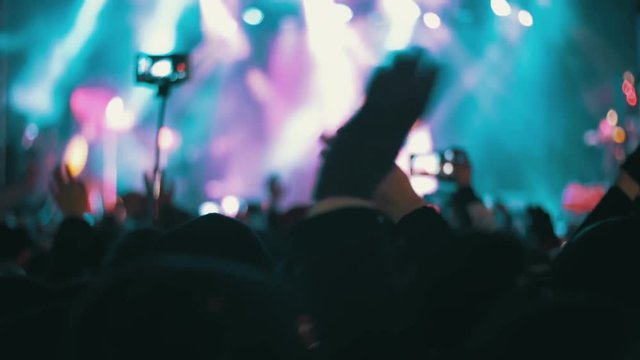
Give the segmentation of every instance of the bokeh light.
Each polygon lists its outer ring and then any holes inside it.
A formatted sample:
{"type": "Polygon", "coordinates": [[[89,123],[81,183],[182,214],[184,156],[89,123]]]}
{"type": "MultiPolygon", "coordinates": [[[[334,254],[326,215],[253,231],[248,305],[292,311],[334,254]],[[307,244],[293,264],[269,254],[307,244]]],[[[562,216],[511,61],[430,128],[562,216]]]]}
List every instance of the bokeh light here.
{"type": "Polygon", "coordinates": [[[512,12],[512,8],[509,2],[505,0],[491,0],[491,8],[495,15],[502,17],[510,16],[512,12]]]}
{"type": "Polygon", "coordinates": [[[626,71],[623,76],[624,80],[625,81],[629,82],[631,84],[635,84],[635,78],[634,74],[630,71],[626,71]]]}
{"type": "Polygon", "coordinates": [[[426,27],[430,29],[437,29],[441,27],[441,19],[439,15],[433,12],[426,12],[423,17],[423,21],[426,27]]]}
{"type": "Polygon", "coordinates": [[[532,27],[534,23],[533,17],[531,13],[529,11],[525,10],[521,10],[518,14],[518,19],[521,25],[525,27],[532,27]]]}
{"type": "Polygon", "coordinates": [[[236,217],[240,210],[241,206],[241,202],[238,197],[229,195],[230,196],[225,196],[222,200],[221,204],[221,208],[224,215],[231,217],[236,217]]]}
{"type": "Polygon", "coordinates": [[[221,212],[221,208],[219,204],[215,202],[211,201],[206,201],[199,206],[198,212],[200,216],[202,216],[210,214],[220,214],[221,212]]]}
{"type": "Polygon", "coordinates": [[[242,17],[243,21],[249,25],[256,26],[262,23],[264,19],[265,15],[264,15],[263,11],[255,7],[249,7],[243,12],[242,17]]]}
{"type": "Polygon", "coordinates": [[[623,128],[619,127],[615,127],[612,134],[612,138],[615,143],[619,144],[623,144],[626,140],[626,132],[623,128]]]}
{"type": "Polygon", "coordinates": [[[25,129],[24,134],[25,139],[29,141],[33,141],[38,137],[39,133],[39,129],[37,125],[33,123],[29,123],[25,129]]]}
{"type": "Polygon", "coordinates": [[[74,135],[69,142],[64,152],[63,159],[63,164],[68,167],[72,177],[76,177],[80,175],[85,168],[89,153],[89,146],[85,137],[81,135],[74,135]]]}
{"type": "Polygon", "coordinates": [[[173,150],[180,146],[180,137],[175,130],[169,127],[165,126],[160,129],[158,141],[158,144],[161,150],[166,151],[173,150]]]}
{"type": "Polygon", "coordinates": [[[124,102],[122,98],[117,96],[112,99],[108,104],[105,110],[105,124],[108,129],[115,131],[122,132],[130,130],[135,124],[135,118],[134,114],[130,111],[126,111],[124,107],[124,102]]]}
{"type": "Polygon", "coordinates": [[[608,122],[611,126],[617,126],[619,121],[619,117],[617,111],[613,109],[610,109],[607,113],[606,118],[608,122]]]}

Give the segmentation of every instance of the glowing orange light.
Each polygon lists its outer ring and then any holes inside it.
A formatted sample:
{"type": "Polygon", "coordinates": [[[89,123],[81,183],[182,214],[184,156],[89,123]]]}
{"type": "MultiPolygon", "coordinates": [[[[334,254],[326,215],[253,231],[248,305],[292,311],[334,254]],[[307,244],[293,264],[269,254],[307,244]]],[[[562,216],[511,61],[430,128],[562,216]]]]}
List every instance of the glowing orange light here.
{"type": "Polygon", "coordinates": [[[624,129],[620,127],[616,127],[613,132],[612,137],[614,142],[619,144],[623,144],[626,140],[626,133],[624,129]]]}
{"type": "Polygon", "coordinates": [[[71,176],[76,177],[80,175],[86,166],[88,156],[89,148],[87,140],[81,135],[75,135],[69,142],[65,150],[63,157],[63,162],[69,169],[71,176]]]}

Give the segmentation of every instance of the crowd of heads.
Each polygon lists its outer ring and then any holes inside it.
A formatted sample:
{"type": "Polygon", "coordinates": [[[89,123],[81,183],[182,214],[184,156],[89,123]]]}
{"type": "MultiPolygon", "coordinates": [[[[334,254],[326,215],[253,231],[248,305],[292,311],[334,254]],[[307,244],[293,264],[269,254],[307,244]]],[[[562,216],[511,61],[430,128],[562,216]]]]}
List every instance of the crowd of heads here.
{"type": "MultiPolygon", "coordinates": [[[[635,258],[640,252],[640,221],[638,217],[640,190],[640,148],[627,157],[617,182],[577,230],[560,238],[554,228],[552,218],[543,208],[533,206],[524,211],[524,228],[516,229],[508,208],[487,208],[474,191],[470,169],[452,180],[456,189],[440,207],[431,206],[412,190],[408,176],[393,164],[408,131],[427,105],[439,68],[420,50],[403,51],[372,77],[363,106],[332,139],[327,139],[313,199],[304,205],[282,210],[278,201],[285,190],[274,177],[267,182],[270,196],[266,204],[251,206],[235,219],[214,213],[197,218],[173,205],[169,195],[156,202],[157,212],[148,206],[150,194],[131,194],[123,199],[127,209],[97,219],[89,217],[87,191],[81,179],[71,178],[63,167],[57,167],[52,178],[52,196],[64,217],[51,235],[7,218],[20,199],[7,196],[0,205],[5,220],[0,226],[0,359],[482,359],[640,359],[640,263],[635,258]]],[[[6,188],[2,194],[15,193],[17,188],[6,188]]]]}

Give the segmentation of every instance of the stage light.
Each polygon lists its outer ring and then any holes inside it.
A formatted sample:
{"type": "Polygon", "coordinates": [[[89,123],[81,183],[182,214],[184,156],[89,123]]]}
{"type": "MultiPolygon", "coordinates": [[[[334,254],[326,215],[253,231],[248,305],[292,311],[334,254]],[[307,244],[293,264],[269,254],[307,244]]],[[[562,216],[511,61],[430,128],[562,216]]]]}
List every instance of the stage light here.
{"type": "Polygon", "coordinates": [[[215,202],[212,201],[208,201],[203,203],[199,206],[199,210],[198,212],[200,216],[202,216],[210,214],[217,214],[221,213],[221,209],[219,205],[215,202]]]}
{"type": "Polygon", "coordinates": [[[386,50],[397,50],[405,48],[409,45],[413,36],[415,25],[421,14],[420,7],[412,0],[383,0],[382,4],[382,8],[389,22],[389,29],[385,45],[386,50]]]}
{"type": "Polygon", "coordinates": [[[613,131],[612,138],[615,143],[619,144],[623,144],[626,140],[626,132],[623,128],[619,127],[616,127],[613,131]]]}
{"type": "Polygon", "coordinates": [[[495,15],[502,17],[505,17],[511,15],[512,11],[511,5],[510,5],[508,1],[504,0],[491,0],[491,8],[495,15]]]}
{"type": "Polygon", "coordinates": [[[146,19],[144,23],[140,25],[140,30],[136,33],[138,49],[141,52],[149,54],[161,54],[175,52],[177,37],[177,25],[184,10],[191,0],[164,0],[162,1],[153,1],[154,7],[152,11],[146,19]]]}
{"type": "MultiPolygon", "coordinates": [[[[16,85],[11,87],[10,93],[12,105],[18,110],[36,119],[39,126],[51,125],[59,119],[61,112],[65,110],[64,103],[60,98],[60,94],[65,93],[58,88],[68,86],[70,81],[65,75],[74,70],[79,59],[82,55],[86,54],[87,44],[95,32],[97,21],[106,3],[106,0],[84,0],[68,33],[62,36],[61,40],[53,42],[51,48],[42,49],[36,44],[32,47],[36,50],[30,57],[31,61],[25,64],[23,72],[18,75],[14,82],[16,85]]],[[[59,35],[54,32],[51,38],[55,38],[59,35]]],[[[69,24],[62,24],[67,29],[69,24]]]]}
{"type": "Polygon", "coordinates": [[[88,141],[81,135],[75,135],[69,142],[63,154],[63,164],[68,167],[72,177],[76,177],[80,175],[86,166],[89,149],[88,141]]]}
{"type": "Polygon", "coordinates": [[[525,10],[520,10],[518,14],[518,19],[521,25],[525,27],[532,27],[534,22],[532,14],[529,11],[525,10]]]}
{"type": "Polygon", "coordinates": [[[238,23],[225,3],[221,0],[199,0],[204,30],[207,35],[213,38],[220,36],[226,39],[234,39],[237,35],[239,27],[238,23]]]}
{"type": "Polygon", "coordinates": [[[240,211],[241,205],[239,198],[232,196],[227,196],[222,199],[221,205],[223,206],[221,208],[224,215],[231,217],[236,217],[240,211]]]}
{"type": "Polygon", "coordinates": [[[612,109],[608,111],[606,118],[608,122],[611,126],[616,126],[618,125],[619,117],[617,112],[613,109],[612,109]]]}
{"type": "Polygon", "coordinates": [[[436,13],[430,12],[426,12],[423,17],[423,21],[426,27],[430,29],[436,29],[440,28],[441,24],[441,18],[436,13]]]}
{"type": "Polygon", "coordinates": [[[344,4],[335,4],[335,11],[336,15],[339,20],[339,22],[345,24],[352,20],[352,19],[354,15],[352,9],[348,6],[344,4]]]}
{"type": "Polygon", "coordinates": [[[254,7],[249,7],[243,12],[242,17],[243,21],[249,25],[256,26],[262,23],[264,19],[265,16],[262,10],[259,9],[254,7]]]}

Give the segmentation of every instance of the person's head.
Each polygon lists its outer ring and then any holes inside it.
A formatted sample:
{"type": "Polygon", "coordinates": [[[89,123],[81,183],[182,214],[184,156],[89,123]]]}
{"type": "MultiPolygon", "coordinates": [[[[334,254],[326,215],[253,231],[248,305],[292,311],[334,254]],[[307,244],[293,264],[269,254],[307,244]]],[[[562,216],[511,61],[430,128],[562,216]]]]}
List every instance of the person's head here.
{"type": "Polygon", "coordinates": [[[281,290],[262,272],[240,264],[210,257],[171,256],[145,259],[113,273],[105,274],[88,293],[74,313],[68,344],[69,358],[82,359],[304,359],[304,350],[296,332],[296,317],[281,290]]]}
{"type": "Polygon", "coordinates": [[[429,302],[429,312],[425,321],[428,339],[433,342],[435,347],[442,349],[455,349],[498,301],[516,288],[526,269],[525,251],[519,240],[505,233],[486,233],[478,232],[458,236],[451,249],[451,261],[457,264],[457,269],[452,276],[445,279],[435,288],[429,302]]]}
{"type": "Polygon", "coordinates": [[[80,279],[94,272],[99,268],[102,254],[97,232],[87,223],[81,219],[71,218],[67,218],[59,227],[54,237],[51,250],[51,256],[47,279],[52,282],[59,283],[80,279]]]}
{"type": "Polygon", "coordinates": [[[528,207],[526,214],[526,236],[536,243],[532,244],[541,250],[548,251],[555,249],[561,246],[561,242],[556,235],[550,215],[543,209],[539,207],[528,207]]]}
{"type": "Polygon", "coordinates": [[[189,222],[167,233],[159,239],[156,250],[160,254],[179,254],[201,256],[212,256],[241,263],[259,268],[264,271],[270,272],[274,269],[269,254],[261,241],[250,228],[239,221],[219,214],[209,214],[189,222]]]}
{"type": "Polygon", "coordinates": [[[580,233],[562,249],[553,266],[554,285],[561,290],[594,293],[620,300],[636,308],[640,302],[640,286],[638,280],[640,276],[640,263],[637,259],[637,255],[640,251],[640,220],[636,218],[622,218],[607,220],[591,226],[580,233]]]}
{"type": "Polygon", "coordinates": [[[33,242],[25,228],[11,228],[4,224],[0,224],[0,263],[10,263],[22,267],[26,266],[30,258],[33,242]]]}
{"type": "Polygon", "coordinates": [[[639,332],[637,313],[629,312],[617,305],[598,299],[586,297],[574,298],[566,298],[558,294],[552,298],[540,294],[534,295],[530,291],[513,297],[497,306],[483,324],[476,331],[466,346],[466,358],[493,359],[522,359],[632,359],[639,332]]]}
{"type": "Polygon", "coordinates": [[[104,267],[109,269],[118,268],[130,262],[135,261],[152,253],[154,248],[157,244],[158,240],[161,236],[160,232],[151,228],[144,228],[135,230],[127,233],[114,243],[104,259],[104,267]]]}

